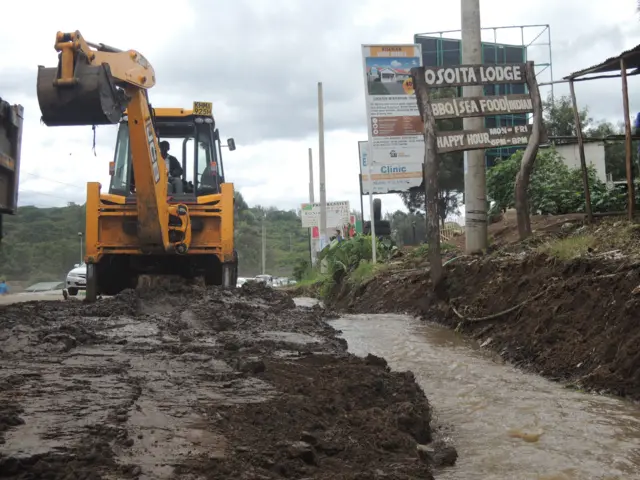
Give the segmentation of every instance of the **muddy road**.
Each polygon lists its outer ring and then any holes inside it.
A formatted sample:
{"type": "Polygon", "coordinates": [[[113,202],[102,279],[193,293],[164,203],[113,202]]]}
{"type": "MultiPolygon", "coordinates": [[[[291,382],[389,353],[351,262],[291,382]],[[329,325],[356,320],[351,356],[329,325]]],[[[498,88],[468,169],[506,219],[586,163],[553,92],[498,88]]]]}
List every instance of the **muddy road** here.
{"type": "Polygon", "coordinates": [[[362,359],[346,353],[346,344],[326,322],[321,307],[297,308],[289,296],[255,285],[232,291],[178,286],[162,291],[129,291],[91,305],[78,301],[39,301],[0,306],[0,479],[261,479],[284,478],[352,479],[431,479],[432,462],[452,461],[433,439],[430,405],[410,373],[391,373],[383,359],[371,356],[362,359]]]}

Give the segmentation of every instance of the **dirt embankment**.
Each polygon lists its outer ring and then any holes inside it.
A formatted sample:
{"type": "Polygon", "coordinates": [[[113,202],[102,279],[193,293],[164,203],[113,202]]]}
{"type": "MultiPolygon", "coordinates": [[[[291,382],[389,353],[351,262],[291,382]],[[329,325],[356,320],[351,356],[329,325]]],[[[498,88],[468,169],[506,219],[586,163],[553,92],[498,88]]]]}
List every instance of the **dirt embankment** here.
{"type": "Polygon", "coordinates": [[[585,388],[640,399],[640,329],[638,325],[640,306],[640,263],[627,259],[615,259],[594,255],[563,262],[543,254],[505,255],[486,258],[460,258],[447,265],[445,286],[436,296],[424,269],[386,272],[364,285],[352,288],[344,284],[331,302],[332,306],[350,312],[368,313],[383,312],[410,313],[448,325],[474,337],[509,361],[533,370],[555,380],[565,380],[585,388]]]}
{"type": "Polygon", "coordinates": [[[232,479],[308,478],[327,479],[430,479],[434,454],[416,446],[432,442],[429,403],[410,373],[392,373],[380,357],[357,358],[346,353],[346,345],[324,321],[324,310],[296,308],[288,295],[261,287],[246,286],[236,292],[178,287],[160,292],[129,292],[89,305],[78,302],[31,302],[0,307],[0,477],[11,479],[125,479],[129,478],[232,479]]]}

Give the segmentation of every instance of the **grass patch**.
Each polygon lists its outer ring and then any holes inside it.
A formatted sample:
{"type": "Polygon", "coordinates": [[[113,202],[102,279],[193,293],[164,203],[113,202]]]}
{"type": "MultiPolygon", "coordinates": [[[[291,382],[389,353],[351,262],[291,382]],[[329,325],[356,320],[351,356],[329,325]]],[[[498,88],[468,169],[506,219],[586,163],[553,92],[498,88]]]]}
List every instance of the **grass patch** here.
{"type": "MultiPolygon", "coordinates": [[[[416,259],[423,258],[428,258],[428,244],[422,244],[410,251],[409,256],[416,259]]],[[[458,249],[455,245],[445,242],[441,242],[440,245],[441,254],[445,254],[447,253],[456,251],[458,249]]]]}
{"type": "Polygon", "coordinates": [[[561,260],[569,260],[581,256],[585,254],[596,245],[597,241],[593,235],[587,234],[552,240],[542,245],[538,248],[539,252],[552,256],[561,260]]]}
{"type": "Polygon", "coordinates": [[[309,286],[324,281],[326,275],[322,275],[318,270],[314,269],[310,269],[305,272],[303,277],[297,282],[297,286],[309,286]]]}
{"type": "Polygon", "coordinates": [[[367,260],[363,260],[354,271],[349,274],[349,282],[354,285],[361,285],[371,280],[379,273],[389,270],[390,266],[389,264],[379,263],[374,264],[367,260]]]}

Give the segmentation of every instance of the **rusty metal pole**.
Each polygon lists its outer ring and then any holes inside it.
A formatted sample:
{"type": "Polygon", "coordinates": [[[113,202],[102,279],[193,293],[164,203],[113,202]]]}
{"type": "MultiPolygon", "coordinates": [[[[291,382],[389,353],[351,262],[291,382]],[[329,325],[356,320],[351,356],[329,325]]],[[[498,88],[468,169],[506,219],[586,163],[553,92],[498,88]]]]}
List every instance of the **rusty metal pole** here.
{"type": "Polygon", "coordinates": [[[620,61],[620,65],[622,84],[623,104],[625,119],[625,151],[626,155],[625,159],[627,180],[628,196],[628,215],[629,221],[633,221],[635,203],[633,179],[632,160],[632,141],[630,113],[628,94],[628,90],[626,68],[624,57],[620,61]]]}
{"type": "Polygon", "coordinates": [[[575,91],[573,79],[569,83],[574,115],[574,119],[576,127],[576,135],[578,143],[579,152],[583,181],[583,185],[585,192],[585,210],[587,217],[587,222],[592,223],[593,219],[588,175],[588,171],[586,163],[582,130],[575,91]]]}

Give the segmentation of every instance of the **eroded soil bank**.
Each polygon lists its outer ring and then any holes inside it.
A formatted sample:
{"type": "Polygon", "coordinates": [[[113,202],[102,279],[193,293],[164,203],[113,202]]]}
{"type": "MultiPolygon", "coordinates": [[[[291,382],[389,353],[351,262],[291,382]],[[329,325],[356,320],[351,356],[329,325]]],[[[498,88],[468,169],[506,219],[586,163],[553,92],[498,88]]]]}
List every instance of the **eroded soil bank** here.
{"type": "Polygon", "coordinates": [[[410,373],[391,373],[383,359],[371,356],[362,359],[346,353],[346,345],[324,321],[325,313],[321,308],[296,308],[290,296],[259,287],[245,286],[235,292],[180,286],[161,291],[132,291],[88,305],[78,301],[29,302],[0,307],[0,478],[113,479],[140,478],[229,479],[311,478],[318,479],[431,479],[433,452],[416,446],[433,442],[428,401],[410,373]]]}
{"type": "Polygon", "coordinates": [[[335,308],[354,313],[409,313],[456,328],[476,338],[507,360],[553,379],[568,381],[585,388],[640,400],[640,263],[627,259],[616,259],[616,255],[593,255],[566,262],[541,254],[511,255],[505,253],[485,258],[462,257],[447,264],[444,287],[434,294],[426,269],[385,271],[363,285],[353,286],[346,280],[337,288],[328,303],[335,308]]]}

